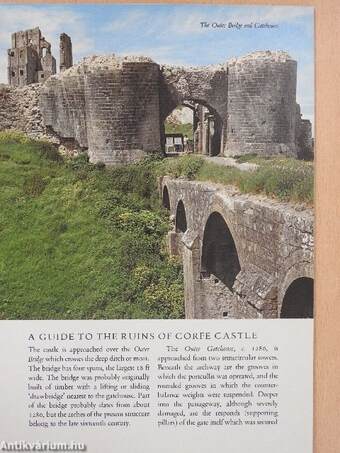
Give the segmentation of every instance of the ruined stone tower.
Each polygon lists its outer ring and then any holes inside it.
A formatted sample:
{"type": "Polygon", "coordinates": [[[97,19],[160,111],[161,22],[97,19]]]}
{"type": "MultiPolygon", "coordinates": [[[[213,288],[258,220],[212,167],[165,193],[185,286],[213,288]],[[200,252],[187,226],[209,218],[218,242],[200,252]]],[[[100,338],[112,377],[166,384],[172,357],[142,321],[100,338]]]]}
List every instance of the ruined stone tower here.
{"type": "Polygon", "coordinates": [[[60,72],[62,72],[69,68],[73,65],[72,46],[72,42],[70,37],[66,33],[62,33],[60,36],[60,72]]]}
{"type": "Polygon", "coordinates": [[[87,149],[91,163],[102,162],[109,165],[122,164],[140,160],[149,153],[160,151],[164,142],[164,123],[169,114],[178,106],[185,105],[196,111],[200,105],[202,111],[195,116],[199,124],[195,140],[200,145],[195,152],[212,155],[233,156],[254,153],[261,155],[283,155],[297,157],[311,140],[311,126],[309,121],[301,119],[296,101],[297,62],[284,52],[263,51],[230,60],[220,65],[204,67],[178,67],[158,64],[147,57],[119,57],[114,55],[89,57],[73,67],[50,79],[41,90],[39,102],[45,125],[65,139],[74,139],[80,147],[87,149]]]}
{"type": "Polygon", "coordinates": [[[51,52],[51,46],[42,35],[39,27],[29,30],[16,32],[12,34],[12,48],[8,50],[8,81],[10,86],[23,86],[39,82],[43,82],[56,72],[56,61],[51,52]]]}

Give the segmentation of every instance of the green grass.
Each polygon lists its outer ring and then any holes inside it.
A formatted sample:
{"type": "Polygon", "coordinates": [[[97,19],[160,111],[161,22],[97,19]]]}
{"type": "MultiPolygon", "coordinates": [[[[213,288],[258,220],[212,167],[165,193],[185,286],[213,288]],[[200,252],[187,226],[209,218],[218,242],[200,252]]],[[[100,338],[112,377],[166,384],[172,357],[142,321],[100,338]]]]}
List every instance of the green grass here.
{"type": "Polygon", "coordinates": [[[64,162],[50,145],[31,141],[20,135],[0,133],[0,319],[90,319],[125,318],[183,318],[183,290],[182,271],[179,262],[169,258],[166,252],[164,237],[169,228],[168,214],[160,208],[156,186],[155,167],[157,162],[147,161],[142,164],[106,170],[89,164],[81,157],[71,162],[64,162]]]}
{"type": "Polygon", "coordinates": [[[165,122],[165,133],[169,134],[172,133],[182,134],[187,136],[189,140],[193,140],[193,125],[189,123],[185,124],[176,124],[165,122]]]}
{"type": "Polygon", "coordinates": [[[33,141],[18,133],[1,132],[0,137],[0,319],[98,319],[131,318],[180,318],[184,316],[183,297],[183,277],[180,262],[169,257],[165,245],[165,236],[170,227],[167,213],[160,206],[156,176],[167,174],[177,177],[237,186],[241,192],[259,193],[281,200],[313,204],[313,167],[311,163],[284,158],[261,159],[256,156],[246,156],[240,160],[256,162],[260,167],[255,172],[245,172],[208,162],[197,156],[186,156],[174,159],[147,159],[139,164],[107,169],[100,165],[89,165],[85,156],[65,162],[51,145],[33,141]]]}
{"type": "Polygon", "coordinates": [[[178,177],[183,176],[191,180],[208,181],[225,185],[234,185],[243,193],[263,194],[269,197],[275,198],[281,201],[288,201],[296,203],[302,203],[313,204],[313,194],[314,172],[312,163],[291,158],[274,157],[270,158],[263,158],[252,156],[244,157],[241,162],[247,161],[256,163],[260,166],[257,170],[249,172],[241,171],[236,168],[223,166],[206,161],[200,157],[191,155],[178,158],[165,160],[161,165],[159,171],[162,174],[168,174],[174,177],[178,177]]]}

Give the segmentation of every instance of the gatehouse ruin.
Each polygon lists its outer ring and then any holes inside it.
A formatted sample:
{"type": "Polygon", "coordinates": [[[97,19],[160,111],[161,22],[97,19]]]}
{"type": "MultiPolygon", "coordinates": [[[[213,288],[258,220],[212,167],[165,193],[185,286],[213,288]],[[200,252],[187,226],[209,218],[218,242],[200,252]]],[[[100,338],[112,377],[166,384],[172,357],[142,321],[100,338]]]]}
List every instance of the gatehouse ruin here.
{"type": "Polygon", "coordinates": [[[160,65],[146,57],[95,56],[83,59],[80,63],[73,65],[71,38],[62,33],[60,40],[60,73],[55,75],[55,61],[50,52],[50,45],[46,42],[38,29],[13,34],[13,57],[10,53],[9,75],[10,87],[3,87],[0,94],[0,129],[5,126],[1,118],[11,116],[6,99],[10,98],[15,112],[12,116],[12,127],[21,129],[19,115],[27,116],[30,112],[22,112],[21,104],[26,93],[19,90],[21,86],[31,85],[30,97],[35,98],[36,118],[34,130],[24,130],[31,134],[51,134],[63,141],[68,141],[88,153],[91,162],[112,165],[138,161],[150,153],[165,153],[165,138],[164,123],[173,110],[180,106],[189,107],[193,112],[194,152],[214,156],[235,156],[252,153],[260,155],[282,155],[299,157],[312,152],[312,134],[310,121],[303,119],[296,100],[297,64],[286,52],[257,52],[216,65],[204,67],[179,67],[168,65],[160,65]],[[23,60],[17,60],[23,51],[23,60]]]}
{"type": "Polygon", "coordinates": [[[196,152],[212,155],[232,156],[253,153],[264,155],[282,154],[296,157],[308,149],[310,136],[309,122],[302,121],[299,107],[296,100],[297,63],[284,52],[257,52],[241,58],[231,60],[223,64],[209,67],[188,68],[159,65],[147,57],[95,57],[86,59],[78,65],[49,80],[41,90],[40,105],[45,124],[62,136],[75,139],[82,147],[87,148],[91,161],[112,164],[136,161],[149,153],[165,148],[164,121],[177,106],[184,105],[192,109],[195,120],[196,152]]]}
{"type": "MultiPolygon", "coordinates": [[[[0,129],[18,129],[33,137],[46,138],[87,152],[90,162],[114,165],[136,162],[153,153],[165,153],[165,120],[177,107],[183,106],[193,110],[193,152],[210,156],[239,156],[251,153],[263,156],[281,155],[302,158],[313,151],[311,122],[303,118],[296,100],[297,62],[285,52],[257,52],[216,65],[204,67],[182,67],[159,64],[147,57],[93,56],[73,65],[71,38],[63,33],[60,38],[60,73],[56,75],[56,64],[49,44],[42,36],[39,28],[12,34],[12,48],[9,52],[9,85],[0,86],[0,129]]],[[[227,187],[164,177],[160,185],[163,204],[175,222],[173,230],[167,235],[171,254],[180,256],[183,262],[185,289],[185,310],[187,318],[246,318],[313,317],[313,213],[308,207],[301,211],[289,204],[238,193],[227,187]]]]}

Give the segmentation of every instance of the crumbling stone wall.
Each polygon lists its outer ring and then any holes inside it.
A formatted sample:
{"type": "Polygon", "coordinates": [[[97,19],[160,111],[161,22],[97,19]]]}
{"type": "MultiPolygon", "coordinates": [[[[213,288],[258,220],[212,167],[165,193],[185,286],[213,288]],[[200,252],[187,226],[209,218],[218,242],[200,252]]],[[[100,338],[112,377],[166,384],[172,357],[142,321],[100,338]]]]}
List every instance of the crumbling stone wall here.
{"type": "Polygon", "coordinates": [[[71,67],[73,64],[72,43],[71,38],[66,33],[62,33],[60,36],[60,72],[62,72],[67,69],[71,67]]]}
{"type": "Polygon", "coordinates": [[[41,108],[46,124],[63,137],[74,137],[80,146],[88,148],[89,155],[92,162],[103,162],[107,164],[113,164],[133,162],[142,158],[149,152],[159,152],[160,148],[159,97],[159,66],[147,58],[135,58],[95,57],[84,60],[82,64],[73,67],[65,71],[59,76],[51,78],[49,82],[43,88],[40,101],[41,108]]]}
{"type": "Polygon", "coordinates": [[[42,83],[52,75],[56,73],[56,61],[51,52],[51,46],[42,35],[40,29],[36,28],[17,32],[12,34],[11,40],[12,42],[12,48],[8,50],[8,81],[10,85],[21,87],[30,84],[40,82],[42,83]]]}
{"type": "Polygon", "coordinates": [[[24,132],[33,137],[39,138],[47,133],[39,106],[39,96],[40,84],[35,84],[18,88],[14,88],[7,85],[0,85],[0,130],[15,129],[24,132]]]}
{"type": "Polygon", "coordinates": [[[49,128],[63,140],[74,140],[82,149],[87,149],[91,162],[103,162],[107,164],[120,164],[137,161],[152,152],[160,152],[164,145],[164,121],[171,111],[179,105],[189,103],[194,106],[204,105],[212,119],[213,132],[209,154],[238,155],[253,153],[268,155],[279,154],[298,156],[302,148],[310,144],[310,123],[297,114],[296,93],[296,62],[283,52],[257,52],[244,57],[231,60],[222,65],[197,68],[174,67],[166,65],[160,66],[147,57],[88,57],[78,64],[49,79],[39,90],[39,106],[45,126],[49,128]]]}
{"type": "Polygon", "coordinates": [[[54,131],[57,135],[63,139],[74,139],[81,148],[87,149],[88,145],[87,124],[85,102],[84,77],[84,67],[74,66],[62,74],[68,73],[68,77],[51,77],[44,87],[40,94],[39,104],[44,120],[44,124],[54,131]]]}
{"type": "MultiPolygon", "coordinates": [[[[169,233],[173,253],[182,255],[184,269],[186,316],[190,318],[271,318],[280,317],[283,299],[288,288],[293,281],[302,277],[313,278],[313,212],[307,208],[300,210],[289,204],[250,195],[241,195],[236,190],[207,183],[193,182],[165,177],[161,180],[161,191],[166,187],[169,193],[170,215],[175,217],[179,200],[184,204],[187,221],[187,231],[179,237],[175,230],[169,233]],[[231,289],[214,274],[207,275],[202,265],[202,256],[205,228],[212,213],[219,213],[223,218],[234,240],[240,266],[240,270],[235,279],[231,289]]],[[[226,266],[230,265],[231,257],[226,254],[226,266]]]]}
{"type": "Polygon", "coordinates": [[[0,85],[0,131],[5,130],[15,130],[23,132],[32,138],[48,141],[58,146],[61,153],[71,156],[77,155],[82,150],[78,143],[73,140],[73,134],[71,138],[62,138],[45,125],[39,103],[41,84],[32,84],[22,87],[11,87],[7,85],[0,85]]]}

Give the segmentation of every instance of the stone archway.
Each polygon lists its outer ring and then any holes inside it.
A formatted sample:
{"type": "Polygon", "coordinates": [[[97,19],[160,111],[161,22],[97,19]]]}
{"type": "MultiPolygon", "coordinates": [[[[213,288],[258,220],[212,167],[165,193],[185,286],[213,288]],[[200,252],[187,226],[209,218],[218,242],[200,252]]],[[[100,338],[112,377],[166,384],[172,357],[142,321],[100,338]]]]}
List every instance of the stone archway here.
{"type": "Polygon", "coordinates": [[[195,106],[195,113],[194,134],[196,134],[196,140],[194,152],[211,156],[216,156],[223,152],[222,140],[223,124],[222,118],[216,110],[210,105],[204,101],[200,100],[195,100],[194,104],[195,106]]]}
{"type": "Polygon", "coordinates": [[[296,85],[297,63],[284,52],[265,52],[255,53],[213,66],[188,68],[168,65],[160,65],[146,57],[121,57],[113,56],[89,57],[74,67],[73,71],[65,71],[53,78],[49,78],[39,90],[39,106],[44,124],[62,138],[74,139],[81,147],[87,149],[91,163],[102,162],[108,165],[124,164],[138,161],[150,154],[165,148],[164,121],[173,109],[187,101],[201,104],[208,109],[208,116],[212,116],[214,132],[209,149],[209,155],[223,154],[227,157],[251,153],[270,155],[276,154],[297,155],[297,129],[308,131],[308,124],[297,122],[296,85]]]}
{"type": "Polygon", "coordinates": [[[301,277],[296,279],[291,283],[287,289],[283,299],[280,316],[282,318],[313,318],[313,314],[314,296],[313,286],[314,280],[308,277],[301,277]]]}
{"type": "Polygon", "coordinates": [[[213,274],[219,281],[223,282],[231,291],[237,275],[240,272],[241,268],[235,242],[227,224],[221,214],[217,212],[213,212],[209,217],[206,223],[204,231],[202,251],[201,271],[203,276],[209,277],[213,274]]]}
{"type": "Polygon", "coordinates": [[[163,153],[166,152],[166,143],[165,122],[176,110],[182,107],[192,110],[192,147],[191,152],[212,156],[216,156],[223,152],[222,138],[223,136],[223,121],[221,116],[215,108],[208,102],[200,98],[190,98],[188,97],[176,104],[171,104],[172,107],[167,108],[161,119],[161,140],[163,153]]]}
{"type": "Polygon", "coordinates": [[[182,200],[181,199],[178,203],[176,211],[176,219],[175,223],[176,229],[176,233],[185,233],[187,229],[187,221],[186,217],[185,208],[182,200]]]}

